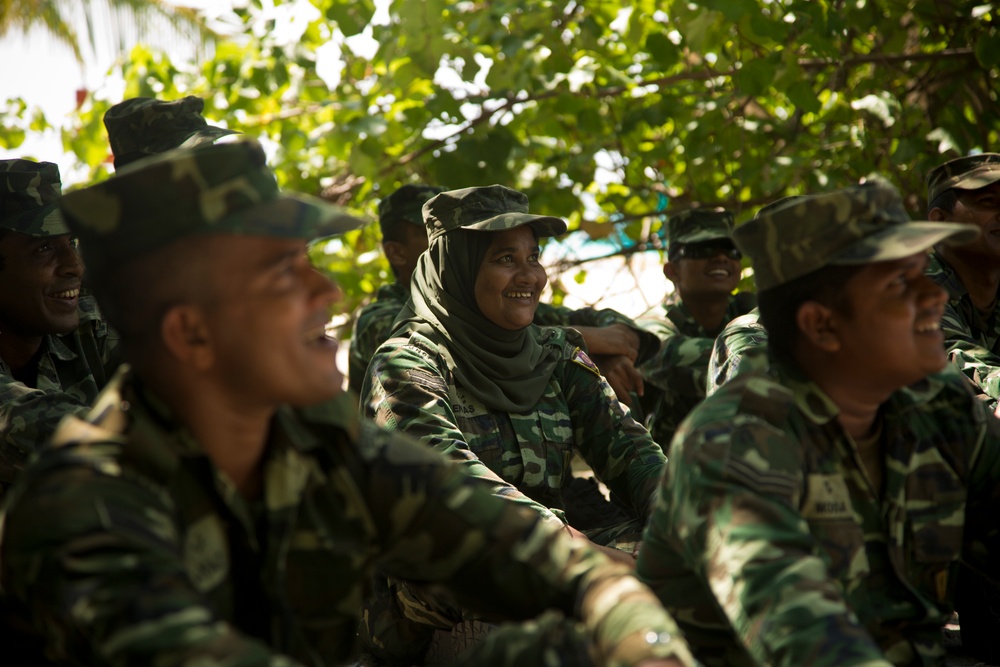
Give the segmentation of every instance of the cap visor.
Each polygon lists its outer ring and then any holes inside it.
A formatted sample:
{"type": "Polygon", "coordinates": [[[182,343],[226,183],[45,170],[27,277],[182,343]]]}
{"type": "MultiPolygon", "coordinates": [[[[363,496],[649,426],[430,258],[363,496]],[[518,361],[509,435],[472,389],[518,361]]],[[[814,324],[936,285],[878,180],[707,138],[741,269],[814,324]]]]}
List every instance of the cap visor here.
{"type": "Polygon", "coordinates": [[[66,225],[62,213],[58,207],[58,202],[51,202],[36,209],[19,213],[0,221],[0,227],[31,236],[42,237],[70,234],[70,230],[66,225]]]}
{"type": "Polygon", "coordinates": [[[704,242],[723,239],[732,241],[732,236],[720,230],[699,230],[688,234],[682,235],[676,239],[670,241],[671,244],[680,245],[704,242]]]}
{"type": "Polygon", "coordinates": [[[830,264],[860,264],[900,259],[924,251],[941,242],[951,245],[962,245],[970,243],[978,238],[980,231],[978,227],[966,224],[919,221],[889,227],[850,246],[836,257],[830,264]]]}
{"type": "Polygon", "coordinates": [[[543,216],[526,213],[518,213],[513,212],[502,214],[485,220],[464,226],[468,229],[490,231],[499,231],[518,227],[529,223],[539,237],[548,237],[560,235],[567,230],[567,224],[563,219],[552,216],[543,216]]]}
{"type": "Polygon", "coordinates": [[[251,236],[263,236],[312,240],[336,235],[362,227],[366,222],[319,198],[300,194],[282,194],[275,200],[250,207],[205,228],[204,233],[226,233],[251,236]]]}

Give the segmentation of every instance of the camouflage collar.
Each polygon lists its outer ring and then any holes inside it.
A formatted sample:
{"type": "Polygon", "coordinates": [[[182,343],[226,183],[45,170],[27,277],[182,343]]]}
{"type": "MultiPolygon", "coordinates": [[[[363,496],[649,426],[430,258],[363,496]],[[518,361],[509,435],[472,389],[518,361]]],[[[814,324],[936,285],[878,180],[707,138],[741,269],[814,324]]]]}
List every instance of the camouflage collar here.
{"type": "Polygon", "coordinates": [[[949,300],[960,300],[968,295],[968,290],[958,276],[954,268],[934,249],[929,255],[929,262],[926,273],[933,278],[936,283],[945,288],[949,295],[949,300]]]}
{"type": "MultiPolygon", "coordinates": [[[[816,424],[824,424],[834,420],[839,414],[839,407],[823,392],[821,388],[802,374],[799,370],[772,358],[771,363],[772,374],[789,392],[798,410],[816,424]]],[[[944,370],[937,374],[933,374],[909,386],[893,392],[883,405],[892,405],[891,414],[900,414],[920,406],[934,398],[947,384],[941,378],[949,375],[963,377],[960,372],[949,364],[944,370]]]]}
{"type": "Polygon", "coordinates": [[[799,411],[816,424],[824,424],[834,420],[839,414],[839,408],[823,391],[819,386],[809,379],[799,370],[791,366],[772,359],[772,368],[774,374],[782,385],[788,389],[799,411]]]}

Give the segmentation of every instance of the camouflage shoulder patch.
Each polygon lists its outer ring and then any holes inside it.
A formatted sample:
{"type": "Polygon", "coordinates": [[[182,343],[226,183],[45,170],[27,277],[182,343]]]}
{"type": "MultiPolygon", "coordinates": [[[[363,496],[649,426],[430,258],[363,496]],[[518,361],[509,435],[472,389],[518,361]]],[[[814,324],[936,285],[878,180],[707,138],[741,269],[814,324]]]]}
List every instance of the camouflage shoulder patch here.
{"type": "Polygon", "coordinates": [[[585,368],[598,376],[601,375],[600,371],[584,350],[577,346],[573,351],[571,358],[571,361],[576,364],[585,368]]]}

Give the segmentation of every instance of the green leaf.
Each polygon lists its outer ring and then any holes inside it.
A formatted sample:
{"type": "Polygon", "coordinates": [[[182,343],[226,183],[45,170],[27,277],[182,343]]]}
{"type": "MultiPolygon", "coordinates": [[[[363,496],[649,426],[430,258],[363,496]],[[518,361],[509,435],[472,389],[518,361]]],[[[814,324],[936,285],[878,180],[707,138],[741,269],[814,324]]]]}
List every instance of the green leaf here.
{"type": "Polygon", "coordinates": [[[680,52],[677,46],[672,43],[666,35],[662,32],[652,32],[647,36],[645,44],[645,49],[663,70],[670,68],[678,62],[680,57],[680,52]]]}

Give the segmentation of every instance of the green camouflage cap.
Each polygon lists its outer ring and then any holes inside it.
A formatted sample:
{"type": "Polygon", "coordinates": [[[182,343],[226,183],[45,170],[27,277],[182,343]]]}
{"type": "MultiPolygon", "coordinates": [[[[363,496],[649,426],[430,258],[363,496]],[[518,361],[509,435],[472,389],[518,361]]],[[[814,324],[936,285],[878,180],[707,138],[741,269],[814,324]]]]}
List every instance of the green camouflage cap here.
{"type": "Polygon", "coordinates": [[[515,228],[529,223],[539,237],[555,236],[566,231],[567,223],[560,218],[528,213],[528,197],[523,193],[501,185],[471,187],[439,193],[425,203],[422,210],[424,222],[427,228],[429,241],[457,228],[494,231],[515,228]]]}
{"type": "Polygon", "coordinates": [[[129,260],[167,245],[181,238],[197,235],[218,234],[313,239],[332,235],[360,227],[363,222],[319,198],[295,193],[280,193],[272,171],[266,166],[264,150],[255,140],[242,140],[236,142],[175,150],[142,161],[95,185],[69,193],[60,200],[60,206],[70,229],[79,237],[88,270],[95,272],[110,272],[129,260]]]}
{"type": "Polygon", "coordinates": [[[445,191],[445,188],[427,185],[406,184],[379,201],[378,208],[379,223],[383,234],[401,224],[406,223],[423,226],[422,208],[423,204],[435,195],[445,191]]]}
{"type": "Polygon", "coordinates": [[[976,190],[1000,181],[1000,154],[994,153],[982,153],[982,154],[957,158],[944,163],[936,167],[929,172],[927,178],[928,202],[933,201],[937,196],[946,191],[953,188],[969,190],[976,190]]]}
{"type": "Polygon", "coordinates": [[[69,232],[58,209],[57,202],[61,194],[61,184],[58,166],[50,162],[38,162],[22,159],[0,160],[0,228],[38,237],[68,234],[69,232]]]}
{"type": "Polygon", "coordinates": [[[192,147],[200,144],[213,142],[221,137],[239,133],[235,131],[209,125],[203,117],[204,100],[194,96],[188,96],[178,100],[166,101],[149,98],[132,98],[115,105],[106,112],[103,120],[108,133],[116,170],[134,161],[180,147],[192,147]]]}
{"type": "Polygon", "coordinates": [[[734,217],[732,213],[721,208],[715,209],[705,209],[695,208],[682,211],[668,218],[666,233],[666,240],[668,247],[692,243],[698,243],[720,239],[726,239],[731,240],[734,223],[734,217]]]}
{"type": "Polygon", "coordinates": [[[822,195],[801,197],[761,214],[734,230],[734,240],[742,252],[751,258],[758,290],[763,291],[786,283],[829,265],[865,264],[902,258],[927,249],[939,242],[954,244],[968,243],[977,237],[979,229],[973,225],[910,220],[898,191],[890,185],[880,180],[822,195]]]}

